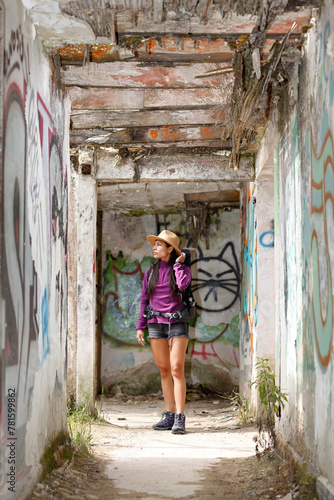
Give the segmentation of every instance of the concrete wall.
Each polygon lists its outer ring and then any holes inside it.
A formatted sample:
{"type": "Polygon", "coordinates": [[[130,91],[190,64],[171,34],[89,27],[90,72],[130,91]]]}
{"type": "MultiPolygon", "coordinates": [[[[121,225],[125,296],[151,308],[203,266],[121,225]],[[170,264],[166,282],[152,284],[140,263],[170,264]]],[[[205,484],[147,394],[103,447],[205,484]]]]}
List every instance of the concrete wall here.
{"type": "Polygon", "coordinates": [[[256,188],[254,183],[246,183],[243,188],[242,204],[241,209],[241,233],[242,255],[242,278],[241,301],[240,343],[240,389],[243,395],[248,399],[250,398],[250,391],[248,383],[252,376],[254,355],[254,342],[256,341],[258,292],[257,287],[257,262],[256,227],[256,188]]]}
{"type": "Polygon", "coordinates": [[[259,358],[267,358],[273,371],[275,367],[275,250],[274,165],[274,161],[272,145],[276,136],[276,128],[270,123],[256,158],[256,183],[244,183],[242,201],[241,216],[242,278],[241,300],[240,357],[240,390],[249,402],[253,412],[257,412],[258,402],[255,387],[250,388],[250,381],[254,381],[256,377],[256,364],[259,358]]]}
{"type": "Polygon", "coordinates": [[[160,216],[128,217],[103,213],[103,289],[101,301],[103,340],[101,377],[104,390],[131,392],[157,392],[160,388],[159,374],[154,364],[149,345],[144,348],[140,347],[136,341],[135,330],[138,318],[142,279],[145,271],[153,262],[152,247],[145,238],[149,234],[157,234],[166,227],[177,232],[181,238],[181,248],[190,248],[192,255],[192,285],[197,304],[197,316],[191,321],[190,334],[191,339],[186,362],[186,373],[188,385],[197,386],[202,385],[211,389],[220,391],[229,390],[238,383],[239,353],[239,324],[240,248],[239,209],[228,212],[221,211],[211,215],[208,241],[201,239],[197,248],[192,248],[186,216],[174,215],[160,216]],[[206,275],[210,284],[198,280],[206,275]],[[229,281],[222,282],[222,276],[229,281]]]}
{"type": "Polygon", "coordinates": [[[276,282],[277,310],[276,326],[277,330],[276,366],[277,380],[282,388],[289,391],[289,402],[278,425],[279,436],[304,458],[311,461],[333,484],[334,457],[334,370],[333,347],[334,323],[333,316],[334,276],[334,145],[333,141],[334,119],[334,21],[333,2],[327,1],[322,8],[322,12],[307,36],[300,68],[299,89],[291,87],[285,111],[286,115],[285,125],[280,134],[276,151],[277,207],[275,230],[277,267],[276,282]]]}
{"type": "Polygon", "coordinates": [[[1,314],[1,498],[19,498],[29,482],[37,479],[39,461],[46,447],[55,436],[66,429],[66,346],[67,324],[67,160],[68,154],[67,137],[68,123],[64,122],[65,111],[62,97],[52,82],[51,67],[19,0],[4,0],[2,14],[4,61],[3,88],[4,116],[3,149],[1,176],[1,275],[2,291],[1,314]]]}

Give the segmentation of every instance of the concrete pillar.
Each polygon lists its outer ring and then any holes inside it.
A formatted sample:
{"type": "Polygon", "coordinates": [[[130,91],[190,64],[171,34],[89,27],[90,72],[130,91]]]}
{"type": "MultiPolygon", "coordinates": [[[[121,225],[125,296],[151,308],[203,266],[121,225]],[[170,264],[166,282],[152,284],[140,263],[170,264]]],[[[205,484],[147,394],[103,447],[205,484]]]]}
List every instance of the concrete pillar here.
{"type": "Polygon", "coordinates": [[[77,260],[78,253],[77,246],[77,203],[78,194],[77,190],[78,172],[78,151],[72,151],[70,157],[71,161],[70,164],[68,208],[68,324],[67,347],[67,399],[70,404],[76,400],[77,370],[77,333],[78,329],[77,320],[77,260]]]}
{"type": "Polygon", "coordinates": [[[94,150],[90,148],[79,150],[79,159],[77,185],[77,340],[76,401],[82,405],[88,403],[92,410],[94,410],[95,392],[95,371],[96,289],[96,232],[97,200],[95,176],[94,150]]]}
{"type": "Polygon", "coordinates": [[[256,181],[257,205],[257,246],[258,268],[258,297],[257,320],[257,334],[256,345],[254,351],[255,356],[268,358],[271,368],[275,370],[275,255],[274,220],[275,216],[274,207],[274,162],[273,155],[271,155],[256,181]]]}
{"type": "MultiPolygon", "coordinates": [[[[257,321],[256,334],[254,340],[252,379],[253,382],[257,376],[255,365],[259,358],[267,358],[270,366],[275,372],[275,230],[274,223],[275,219],[274,192],[274,149],[276,129],[270,124],[256,160],[256,180],[255,184],[256,206],[256,241],[257,263],[257,300],[256,311],[257,321]]],[[[257,414],[259,410],[259,403],[258,390],[251,392],[252,397],[251,406],[257,414]]]]}
{"type": "Polygon", "coordinates": [[[244,187],[242,217],[244,245],[243,254],[243,295],[241,315],[242,319],[240,345],[240,390],[249,403],[252,413],[256,415],[259,409],[259,402],[258,391],[253,385],[250,389],[249,382],[254,382],[257,376],[256,364],[259,358],[267,358],[272,369],[275,370],[275,250],[274,227],[275,213],[274,198],[274,149],[276,129],[269,125],[256,159],[256,179],[255,184],[249,184],[244,187]]]}

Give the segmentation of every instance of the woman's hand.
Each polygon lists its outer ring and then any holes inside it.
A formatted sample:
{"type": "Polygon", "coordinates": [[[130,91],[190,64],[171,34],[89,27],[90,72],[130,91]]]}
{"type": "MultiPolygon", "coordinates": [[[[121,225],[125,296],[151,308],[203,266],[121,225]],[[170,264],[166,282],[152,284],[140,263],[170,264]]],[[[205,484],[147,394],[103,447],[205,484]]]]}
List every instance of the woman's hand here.
{"type": "Polygon", "coordinates": [[[186,254],[182,252],[178,258],[177,258],[175,262],[183,263],[185,261],[186,255],[186,254]]]}
{"type": "Polygon", "coordinates": [[[136,337],[138,342],[143,346],[147,345],[144,342],[144,336],[143,338],[144,332],[140,330],[137,330],[137,334],[136,337]]]}

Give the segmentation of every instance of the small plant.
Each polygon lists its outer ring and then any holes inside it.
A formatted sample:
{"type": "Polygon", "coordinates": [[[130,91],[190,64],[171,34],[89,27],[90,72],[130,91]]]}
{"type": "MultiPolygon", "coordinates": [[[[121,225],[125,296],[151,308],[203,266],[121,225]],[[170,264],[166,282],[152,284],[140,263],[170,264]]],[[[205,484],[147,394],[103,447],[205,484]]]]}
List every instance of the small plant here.
{"type": "Polygon", "coordinates": [[[316,498],[318,498],[317,494],[316,483],[316,478],[310,474],[306,474],[299,479],[298,483],[299,493],[300,497],[306,500],[313,500],[316,498]]]}
{"type": "Polygon", "coordinates": [[[76,451],[83,455],[88,456],[90,455],[90,445],[92,438],[91,429],[91,425],[94,419],[92,415],[88,405],[88,401],[86,401],[86,404],[82,406],[76,403],[67,411],[67,420],[70,438],[71,438],[72,444],[76,451]]]}
{"type": "Polygon", "coordinates": [[[233,390],[231,395],[228,398],[236,409],[238,413],[239,420],[238,421],[239,424],[246,424],[252,421],[252,418],[249,409],[249,407],[247,399],[245,398],[239,393],[233,390]]]}
{"type": "Polygon", "coordinates": [[[41,480],[46,479],[47,475],[54,469],[62,466],[72,460],[74,451],[72,445],[66,433],[61,432],[57,437],[53,440],[45,451],[41,459],[42,471],[41,480]]]}
{"type": "Polygon", "coordinates": [[[283,392],[275,385],[275,375],[269,365],[269,360],[265,358],[257,358],[258,362],[255,364],[258,374],[255,381],[250,383],[250,387],[255,386],[258,390],[260,401],[260,417],[258,421],[258,425],[259,435],[256,439],[256,453],[259,454],[259,447],[264,448],[265,452],[266,452],[273,446],[276,452],[278,451],[275,429],[275,415],[280,415],[281,408],[284,408],[284,404],[287,400],[288,393],[283,392]],[[267,431],[268,440],[265,433],[267,431]]]}

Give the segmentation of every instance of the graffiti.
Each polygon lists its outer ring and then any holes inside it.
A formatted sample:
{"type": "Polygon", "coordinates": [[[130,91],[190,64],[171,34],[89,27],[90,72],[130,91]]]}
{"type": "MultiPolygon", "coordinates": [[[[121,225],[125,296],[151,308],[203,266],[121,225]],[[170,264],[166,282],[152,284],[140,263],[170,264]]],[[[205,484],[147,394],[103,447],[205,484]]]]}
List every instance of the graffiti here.
{"type": "MultiPolygon", "coordinates": [[[[211,347],[211,352],[206,350],[207,345],[205,344],[199,344],[200,346],[200,350],[196,350],[196,348],[197,342],[192,342],[191,345],[191,350],[190,354],[191,358],[195,357],[196,356],[200,357],[201,359],[205,361],[210,358],[215,358],[219,360],[219,361],[224,367],[227,371],[231,371],[231,369],[221,358],[217,353],[214,348],[214,347],[213,343],[207,344],[211,347]]],[[[235,362],[235,366],[239,369],[239,364],[237,355],[235,349],[233,349],[233,354],[235,362]]]]}
{"type": "MultiPolygon", "coordinates": [[[[328,19],[323,30],[319,32],[318,52],[317,73],[319,78],[320,88],[322,95],[322,101],[328,100],[331,107],[334,101],[334,79],[332,63],[333,53],[333,32],[331,32],[331,21],[328,19]]],[[[327,122],[324,131],[328,128],[328,112],[325,108],[324,119],[327,122]]]]}
{"type": "Polygon", "coordinates": [[[270,225],[271,227],[271,229],[264,232],[260,235],[260,239],[259,240],[261,245],[265,248],[270,248],[274,247],[275,238],[274,229],[274,221],[272,220],[270,225]]]}
{"type": "Polygon", "coordinates": [[[104,271],[103,307],[102,314],[102,329],[104,338],[115,342],[119,344],[137,346],[136,338],[134,333],[136,328],[139,314],[142,283],[145,271],[152,263],[152,258],[145,258],[140,265],[138,261],[128,262],[121,255],[115,260],[109,253],[107,267],[104,271]]]}
{"type": "MultiPolygon", "coordinates": [[[[240,287],[240,265],[237,258],[239,251],[239,210],[231,213],[220,211],[213,215],[210,237],[211,249],[208,254],[192,247],[184,220],[177,216],[168,215],[168,220],[164,220],[181,238],[183,248],[188,248],[192,255],[192,286],[202,284],[202,288],[194,292],[201,298],[204,311],[197,308],[196,314],[189,322],[189,343],[187,359],[187,377],[191,377],[192,382],[218,390],[223,387],[229,390],[238,384],[239,366],[239,348],[240,334],[239,297],[235,298],[240,287]],[[223,309],[234,301],[233,307],[215,314],[215,310],[223,309]],[[197,275],[198,268],[210,274],[210,278],[203,272],[197,275]],[[223,241],[222,228],[226,225],[225,235],[223,241]]],[[[114,387],[116,379],[121,378],[124,384],[137,390],[150,384],[150,391],[159,390],[160,384],[150,346],[147,329],[144,334],[147,344],[144,350],[138,343],[135,332],[139,314],[143,275],[155,260],[149,256],[136,260],[127,255],[136,255],[137,249],[142,247],[141,229],[125,247],[119,247],[113,236],[116,227],[123,227],[126,235],[130,232],[133,222],[120,217],[114,218],[107,215],[104,221],[104,253],[105,259],[102,272],[101,303],[102,355],[101,364],[102,382],[105,387],[114,387]],[[133,374],[140,374],[139,378],[133,374]]],[[[138,230],[143,223],[147,227],[146,217],[138,221],[138,230]]]]}
{"type": "MultiPolygon", "coordinates": [[[[128,262],[121,254],[115,260],[109,252],[107,256],[108,264],[104,271],[104,281],[102,315],[103,334],[105,338],[124,344],[138,346],[133,333],[136,327],[139,313],[142,282],[145,270],[152,264],[152,258],[145,258],[140,265],[138,261],[128,262]]],[[[226,260],[227,253],[236,259],[233,244],[228,242],[218,257],[204,259],[202,254],[193,264],[199,263],[199,269],[206,273],[203,268],[206,263],[218,262],[219,268],[215,279],[202,279],[199,285],[203,288],[204,299],[211,295],[213,302],[217,297],[220,301],[219,292],[209,292],[213,288],[225,287],[232,291],[233,297],[224,303],[231,306],[237,299],[236,294],[238,290],[239,282],[230,284],[234,280],[235,273],[232,278],[225,277],[222,281],[221,276],[232,274],[231,265],[226,260]],[[232,247],[231,255],[228,253],[232,247]]],[[[215,342],[225,333],[228,326],[223,323],[213,326],[204,324],[199,313],[191,320],[189,325],[195,329],[197,340],[201,342],[215,342]]],[[[238,345],[239,341],[239,317],[236,321],[232,320],[228,331],[229,342],[238,345]]],[[[227,309],[218,304],[215,310],[219,311],[227,309]]],[[[237,261],[235,260],[236,272],[240,272],[237,261]]],[[[206,310],[201,306],[200,310],[206,310]]]]}
{"type": "MultiPolygon", "coordinates": [[[[27,416],[30,410],[32,389],[35,375],[33,368],[38,360],[38,345],[37,296],[38,290],[35,267],[31,254],[31,239],[29,233],[28,215],[26,208],[27,193],[26,180],[26,142],[27,138],[24,111],[24,102],[22,94],[16,86],[12,84],[6,99],[4,137],[3,181],[3,199],[8,200],[3,206],[2,233],[6,235],[2,240],[2,295],[4,306],[4,313],[6,357],[6,369],[12,368],[12,382],[17,392],[17,426],[18,432],[25,427],[27,416]]],[[[18,447],[19,456],[24,460],[24,440],[19,440],[18,447]]],[[[23,465],[19,463],[18,470],[23,465]]]]}
{"type": "Polygon", "coordinates": [[[27,161],[27,184],[29,187],[28,210],[31,217],[30,230],[35,242],[33,253],[34,260],[39,267],[37,271],[39,275],[45,275],[47,272],[47,261],[44,261],[43,256],[47,254],[46,240],[47,238],[46,231],[42,229],[47,228],[46,215],[46,210],[42,207],[43,200],[46,196],[45,189],[43,166],[38,140],[39,140],[38,116],[36,104],[36,94],[34,89],[29,86],[27,90],[26,110],[28,142],[27,161]]]}
{"type": "Polygon", "coordinates": [[[263,233],[262,234],[260,237],[260,242],[263,247],[268,248],[274,247],[274,231],[267,231],[263,233]]]}
{"type": "MultiPolygon", "coordinates": [[[[65,301],[66,297],[67,242],[67,184],[66,169],[64,169],[61,152],[60,141],[50,113],[38,92],[36,96],[37,103],[35,116],[38,120],[38,132],[40,152],[39,156],[44,160],[41,165],[44,178],[48,178],[48,192],[44,193],[44,189],[37,189],[43,193],[48,201],[48,222],[44,219],[40,197],[34,205],[38,214],[39,224],[47,223],[49,247],[47,251],[44,241],[37,239],[40,246],[40,250],[44,252],[44,260],[47,264],[49,282],[49,302],[52,306],[52,315],[53,321],[49,323],[49,335],[59,347],[63,347],[63,334],[64,326],[67,322],[65,301]]],[[[41,178],[31,175],[30,185],[37,185],[41,178]]],[[[37,144],[34,143],[34,150],[37,144]]],[[[39,236],[40,231],[36,231],[39,236]]]]}
{"type": "Polygon", "coordinates": [[[235,304],[239,297],[240,279],[239,265],[233,242],[228,242],[217,257],[204,257],[199,246],[200,255],[198,259],[194,260],[191,265],[198,269],[196,275],[192,279],[192,288],[196,302],[197,309],[201,311],[212,312],[221,312],[231,308],[235,304]]]}
{"type": "Polygon", "coordinates": [[[324,31],[319,33],[319,46],[317,66],[318,72],[320,76],[320,81],[324,80],[324,83],[327,83],[330,75],[329,70],[330,62],[330,58],[328,52],[328,39],[331,33],[330,20],[328,20],[325,25],[324,31]]]}
{"type": "MultiPolygon", "coordinates": [[[[3,384],[14,386],[17,396],[17,475],[23,479],[25,474],[26,444],[28,436],[26,429],[32,413],[36,411],[33,402],[34,387],[42,364],[52,362],[55,366],[49,366],[48,371],[58,377],[57,387],[62,389],[64,369],[66,361],[65,336],[67,317],[66,299],[67,203],[67,189],[66,168],[64,173],[60,143],[49,111],[32,85],[28,45],[19,26],[16,30],[12,30],[8,45],[4,53],[5,94],[2,174],[1,261],[2,320],[4,327],[3,384]]],[[[51,397],[59,397],[59,404],[63,404],[62,390],[53,393],[50,385],[51,397]]],[[[2,422],[3,428],[7,428],[6,422],[2,422]]]]}
{"type": "Polygon", "coordinates": [[[229,367],[228,367],[215,351],[213,343],[208,344],[211,348],[211,352],[210,352],[206,350],[207,344],[204,343],[200,344],[201,345],[201,349],[200,351],[196,351],[196,344],[195,341],[192,345],[191,354],[192,359],[195,356],[199,356],[203,359],[201,360],[206,360],[211,357],[216,358],[217,358],[227,371],[230,371],[229,367]]]}
{"type": "Polygon", "coordinates": [[[255,228],[255,208],[252,201],[252,187],[249,185],[245,193],[244,198],[243,210],[245,214],[243,220],[245,221],[244,232],[243,265],[243,275],[242,290],[243,298],[242,309],[243,317],[246,329],[245,339],[250,342],[249,355],[253,356],[254,345],[253,345],[257,324],[257,250],[256,239],[254,234],[255,228]]]}
{"type": "Polygon", "coordinates": [[[312,170],[311,189],[311,210],[312,222],[311,253],[312,305],[315,339],[319,361],[323,367],[328,367],[333,351],[333,297],[332,278],[333,260],[333,239],[331,235],[334,221],[334,146],[332,132],[328,130],[319,156],[316,155],[315,147],[311,132],[311,166],[312,170]]]}
{"type": "Polygon", "coordinates": [[[216,326],[216,327],[204,325],[201,321],[201,317],[197,315],[195,325],[196,331],[196,338],[192,340],[191,357],[198,356],[204,361],[211,357],[217,358],[222,365],[230,372],[230,369],[217,353],[214,347],[214,343],[218,341],[222,341],[226,344],[233,346],[233,354],[237,367],[239,367],[238,359],[235,348],[239,347],[239,315],[233,318],[230,324],[221,324],[216,326]],[[211,350],[211,352],[206,350],[208,346],[211,350]]]}
{"type": "Polygon", "coordinates": [[[18,70],[21,74],[27,83],[30,71],[29,54],[27,46],[25,42],[24,37],[22,30],[21,25],[19,25],[16,30],[12,30],[11,33],[8,48],[4,50],[4,74],[7,80],[11,77],[12,73],[18,70]]]}

